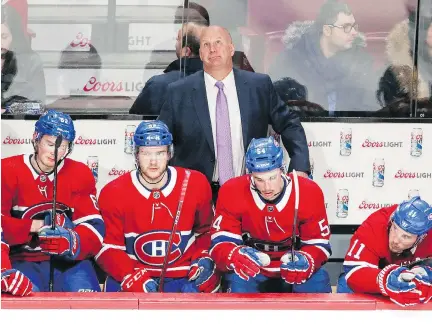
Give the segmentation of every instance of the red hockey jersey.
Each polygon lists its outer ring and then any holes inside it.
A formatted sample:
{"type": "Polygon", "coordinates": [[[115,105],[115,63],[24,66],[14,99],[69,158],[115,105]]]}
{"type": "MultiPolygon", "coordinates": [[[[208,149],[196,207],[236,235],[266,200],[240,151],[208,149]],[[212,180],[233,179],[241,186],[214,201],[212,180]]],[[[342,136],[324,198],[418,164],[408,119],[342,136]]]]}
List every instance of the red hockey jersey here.
{"type": "MultiPolygon", "coordinates": [[[[39,175],[30,163],[30,155],[20,155],[2,159],[1,164],[2,175],[1,192],[1,203],[2,223],[5,239],[11,246],[10,256],[12,260],[19,260],[38,261],[49,260],[49,256],[40,252],[37,234],[30,234],[30,230],[33,219],[44,219],[47,211],[52,210],[53,186],[53,173],[48,176],[43,174],[39,175]]],[[[58,165],[57,188],[57,212],[66,214],[76,226],[75,231],[80,235],[80,253],[77,259],[81,260],[93,256],[100,250],[105,232],[105,227],[97,205],[95,181],[91,171],[85,164],[67,158],[58,165]]]]}
{"type": "MultiPolygon", "coordinates": [[[[266,203],[254,189],[253,180],[249,174],[229,180],[221,187],[218,198],[215,218],[211,230],[212,247],[210,253],[221,271],[229,270],[227,258],[230,250],[236,245],[247,245],[269,255],[271,259],[270,265],[262,269],[261,274],[271,277],[280,277],[280,257],[290,251],[293,226],[295,199],[294,187],[291,176],[284,176],[285,187],[276,204],[266,203]]],[[[327,261],[331,253],[329,241],[330,235],[323,194],[319,186],[311,180],[299,176],[299,206],[296,233],[300,241],[300,250],[307,252],[314,258],[316,270],[327,261]]]]}
{"type": "MultiPolygon", "coordinates": [[[[103,270],[119,282],[127,275],[133,272],[135,268],[145,267],[153,278],[160,275],[174,219],[176,214],[186,170],[178,167],[168,167],[168,183],[160,190],[148,190],[139,181],[136,170],[126,174],[107,184],[100,193],[99,200],[102,215],[106,224],[106,236],[101,251],[96,255],[96,260],[103,270]]],[[[167,277],[175,278],[187,276],[191,262],[204,250],[208,250],[210,243],[210,238],[208,233],[213,217],[210,186],[205,176],[198,171],[188,170],[190,174],[185,196],[170,255],[168,261],[167,277]]]]}
{"type": "Polygon", "coordinates": [[[382,293],[377,283],[377,277],[381,269],[390,264],[397,264],[402,265],[407,264],[416,260],[428,257],[432,257],[432,235],[427,236],[414,248],[399,255],[392,253],[389,248],[389,230],[391,223],[390,217],[398,205],[394,205],[389,207],[385,207],[371,214],[356,231],[351,239],[349,248],[343,265],[348,285],[353,291],[363,293],[382,293]]]}

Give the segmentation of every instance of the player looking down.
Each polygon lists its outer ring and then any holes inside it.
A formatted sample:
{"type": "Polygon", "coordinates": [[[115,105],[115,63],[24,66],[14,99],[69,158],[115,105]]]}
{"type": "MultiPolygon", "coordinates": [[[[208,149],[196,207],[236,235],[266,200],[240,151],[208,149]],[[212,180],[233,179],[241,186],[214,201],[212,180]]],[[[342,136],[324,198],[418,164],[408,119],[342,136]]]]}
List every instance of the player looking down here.
{"type": "Polygon", "coordinates": [[[432,257],[432,209],[428,203],[417,196],[408,201],[404,201],[400,204],[382,208],[369,216],[356,231],[351,239],[350,245],[343,264],[345,273],[339,278],[337,291],[342,294],[351,292],[362,293],[381,294],[388,297],[398,305],[405,306],[428,302],[432,296],[432,269],[430,261],[413,265],[416,260],[432,257]]]}
{"type": "Polygon", "coordinates": [[[136,170],[123,175],[109,183],[102,189],[99,200],[101,209],[107,228],[107,233],[101,250],[96,257],[97,262],[109,276],[106,283],[106,291],[149,292],[216,292],[219,288],[220,278],[213,261],[207,253],[210,243],[209,229],[213,216],[211,188],[205,176],[199,172],[178,167],[167,166],[174,152],[171,133],[162,121],[142,121],[137,128],[134,135],[136,170]]]}
{"type": "Polygon", "coordinates": [[[97,206],[95,181],[90,169],[84,164],[66,157],[72,152],[75,133],[73,122],[69,115],[49,109],[36,123],[32,141],[34,153],[3,158],[1,162],[2,177],[1,188],[1,201],[2,223],[5,239],[10,244],[10,256],[13,268],[22,272],[32,281],[34,291],[48,291],[50,267],[54,267],[54,291],[76,292],[81,291],[100,291],[98,280],[90,259],[100,250],[105,232],[105,227],[97,206]],[[54,187],[53,179],[55,143],[58,136],[62,136],[62,141],[58,148],[57,187],[54,187]],[[53,197],[54,189],[57,189],[56,217],[52,213],[53,197]],[[55,229],[50,228],[53,220],[56,224],[55,229]],[[53,256],[52,265],[49,256],[53,256]]]}
{"type": "Polygon", "coordinates": [[[330,233],[322,191],[316,183],[306,178],[297,177],[296,173],[285,175],[283,169],[283,151],[273,137],[252,140],[246,153],[246,167],[248,174],[229,180],[222,186],[217,203],[215,219],[212,225],[211,232],[212,245],[210,254],[221,271],[226,272],[227,292],[290,292],[292,283],[294,292],[331,292],[328,273],[321,267],[328,259],[331,253],[329,241],[330,233]],[[296,198],[298,202],[298,219],[295,226],[298,245],[293,257],[291,251],[293,226],[296,198]]]}

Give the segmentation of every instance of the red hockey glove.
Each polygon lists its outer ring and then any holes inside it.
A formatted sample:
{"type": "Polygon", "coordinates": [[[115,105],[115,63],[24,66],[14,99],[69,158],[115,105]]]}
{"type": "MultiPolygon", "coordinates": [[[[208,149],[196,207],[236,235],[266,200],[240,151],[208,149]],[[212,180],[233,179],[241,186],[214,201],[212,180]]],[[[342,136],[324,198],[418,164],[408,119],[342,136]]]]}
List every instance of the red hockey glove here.
{"type": "Polygon", "coordinates": [[[43,253],[50,255],[55,255],[62,256],[69,259],[74,260],[79,255],[80,249],[80,239],[78,234],[73,230],[64,228],[59,226],[52,230],[51,227],[45,226],[40,229],[38,234],[39,236],[39,244],[41,249],[43,253]]]}
{"type": "Polygon", "coordinates": [[[258,251],[251,247],[243,246],[237,246],[231,250],[228,256],[228,264],[230,267],[229,269],[233,270],[239,277],[248,282],[250,276],[253,277],[260,273],[260,268],[266,266],[270,264],[270,257],[264,253],[258,251]]]}
{"type": "Polygon", "coordinates": [[[391,301],[401,306],[409,306],[421,303],[421,292],[417,289],[416,284],[412,281],[415,276],[415,274],[409,271],[406,267],[402,267],[394,264],[391,264],[382,269],[377,277],[377,281],[382,294],[389,297],[391,301]]]}
{"type": "Polygon", "coordinates": [[[421,292],[421,299],[423,303],[428,303],[432,298],[432,267],[426,266],[416,266],[409,270],[415,274],[413,281],[416,285],[417,289],[421,292]]]}
{"type": "Polygon", "coordinates": [[[201,257],[193,261],[190,267],[189,273],[188,275],[189,281],[194,281],[197,288],[198,288],[199,292],[210,293],[218,292],[220,287],[221,279],[221,274],[217,271],[216,266],[214,262],[208,254],[206,250],[201,256],[201,257]]]}
{"type": "Polygon", "coordinates": [[[9,269],[1,272],[1,292],[9,293],[15,296],[26,296],[31,294],[33,289],[32,282],[23,273],[18,270],[13,269],[9,269]]]}
{"type": "Polygon", "coordinates": [[[282,256],[281,261],[281,276],[287,283],[292,284],[301,284],[306,282],[310,278],[313,273],[315,269],[315,265],[314,260],[309,254],[303,251],[295,251],[294,261],[290,252],[282,256]]]}
{"type": "Polygon", "coordinates": [[[158,286],[156,282],[149,276],[145,268],[139,268],[134,270],[135,272],[125,276],[121,284],[121,290],[125,292],[143,292],[147,293],[152,292],[157,292],[158,286]]]}

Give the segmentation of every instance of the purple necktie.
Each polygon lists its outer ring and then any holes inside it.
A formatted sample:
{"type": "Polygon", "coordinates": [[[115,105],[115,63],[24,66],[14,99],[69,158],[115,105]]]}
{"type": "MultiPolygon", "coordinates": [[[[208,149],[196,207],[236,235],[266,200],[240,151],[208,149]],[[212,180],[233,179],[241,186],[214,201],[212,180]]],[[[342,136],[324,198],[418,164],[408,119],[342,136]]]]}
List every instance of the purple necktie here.
{"type": "Polygon", "coordinates": [[[219,80],[215,85],[219,90],[217,95],[216,104],[216,134],[217,156],[219,183],[221,185],[234,176],[233,164],[232,147],[231,133],[229,115],[227,98],[223,90],[224,84],[219,80]]]}

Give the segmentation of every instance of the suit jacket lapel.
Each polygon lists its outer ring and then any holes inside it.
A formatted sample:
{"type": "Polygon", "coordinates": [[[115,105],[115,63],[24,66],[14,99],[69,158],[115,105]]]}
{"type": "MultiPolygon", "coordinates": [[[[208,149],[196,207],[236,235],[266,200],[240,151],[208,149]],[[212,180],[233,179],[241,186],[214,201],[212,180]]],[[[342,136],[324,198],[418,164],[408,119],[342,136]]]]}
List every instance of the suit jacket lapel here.
{"type": "Polygon", "coordinates": [[[196,82],[193,88],[193,100],[195,109],[205,137],[214,156],[215,154],[213,138],[212,129],[209,110],[204,79],[204,72],[198,75],[199,78],[196,82]]]}
{"type": "Polygon", "coordinates": [[[242,134],[243,138],[244,150],[246,151],[248,146],[249,116],[251,111],[250,106],[250,89],[247,81],[241,73],[241,71],[237,69],[233,69],[234,73],[236,87],[239,104],[241,118],[242,124],[242,134]]]}

